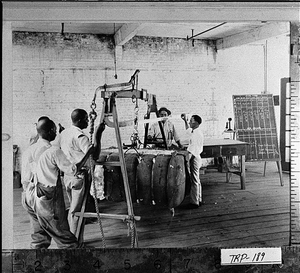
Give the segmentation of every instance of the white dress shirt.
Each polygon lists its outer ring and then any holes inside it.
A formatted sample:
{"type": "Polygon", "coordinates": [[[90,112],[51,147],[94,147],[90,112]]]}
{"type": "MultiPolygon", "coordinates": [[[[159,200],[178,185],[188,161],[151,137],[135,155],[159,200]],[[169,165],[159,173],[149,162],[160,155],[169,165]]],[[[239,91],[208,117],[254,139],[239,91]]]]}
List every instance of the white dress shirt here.
{"type": "Polygon", "coordinates": [[[189,144],[187,150],[189,152],[196,157],[199,157],[203,150],[203,145],[204,137],[203,133],[199,127],[193,130],[191,128],[187,129],[190,131],[190,135],[189,144]]]}

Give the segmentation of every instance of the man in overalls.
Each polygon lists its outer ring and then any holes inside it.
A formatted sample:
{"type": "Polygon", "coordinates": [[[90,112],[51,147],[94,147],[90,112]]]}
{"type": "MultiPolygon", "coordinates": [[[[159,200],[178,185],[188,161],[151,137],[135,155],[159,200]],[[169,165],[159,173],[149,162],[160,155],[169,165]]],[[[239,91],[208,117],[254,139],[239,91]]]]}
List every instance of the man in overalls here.
{"type": "Polygon", "coordinates": [[[78,242],[74,234],[70,232],[69,224],[68,224],[59,170],[70,175],[74,175],[78,173],[89,156],[93,151],[93,147],[90,148],[80,163],[76,164],[72,164],[66,157],[59,147],[55,146],[51,146],[50,142],[54,140],[56,136],[56,125],[51,119],[40,121],[37,125],[37,131],[39,135],[38,141],[29,147],[25,152],[22,159],[23,163],[27,168],[24,172],[24,176],[22,176],[22,182],[24,190],[22,194],[22,204],[29,214],[33,230],[32,241],[30,247],[34,249],[47,248],[50,246],[52,237],[56,243],[58,248],[75,248],[79,247],[78,242]]]}
{"type": "MultiPolygon", "coordinates": [[[[169,110],[165,107],[161,107],[158,111],[159,115],[159,117],[164,118],[166,119],[161,119],[161,123],[164,133],[166,139],[167,149],[180,148],[182,148],[177,130],[176,130],[174,125],[171,121],[167,119],[171,114],[171,111],[169,110]],[[177,143],[178,147],[177,146],[173,144],[173,140],[177,143]]],[[[158,123],[153,123],[149,129],[148,134],[148,138],[150,141],[153,140],[158,142],[155,145],[156,148],[165,148],[165,146],[163,142],[163,137],[158,123]]]]}

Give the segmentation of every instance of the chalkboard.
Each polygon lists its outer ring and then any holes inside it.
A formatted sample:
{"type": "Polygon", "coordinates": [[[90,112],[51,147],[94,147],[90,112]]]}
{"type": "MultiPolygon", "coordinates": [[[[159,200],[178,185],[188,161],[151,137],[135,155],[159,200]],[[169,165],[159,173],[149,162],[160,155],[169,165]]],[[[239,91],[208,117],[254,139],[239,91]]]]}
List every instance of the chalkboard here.
{"type": "Polygon", "coordinates": [[[246,157],[246,161],[257,161],[280,160],[280,156],[278,144],[278,139],[276,127],[273,98],[272,94],[260,94],[258,95],[233,95],[234,119],[235,130],[237,139],[249,143],[249,149],[246,157]]]}

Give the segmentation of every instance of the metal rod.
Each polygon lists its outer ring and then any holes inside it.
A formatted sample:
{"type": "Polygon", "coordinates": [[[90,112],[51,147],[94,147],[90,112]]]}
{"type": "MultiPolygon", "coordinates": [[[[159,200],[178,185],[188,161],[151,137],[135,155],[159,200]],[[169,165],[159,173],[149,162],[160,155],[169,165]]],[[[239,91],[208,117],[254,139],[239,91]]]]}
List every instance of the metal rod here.
{"type": "MultiPolygon", "coordinates": [[[[114,59],[115,73],[114,78],[117,79],[117,68],[116,53],[116,45],[114,42],[114,59]]],[[[116,32],[115,29],[115,22],[114,24],[114,36],[116,32]]]]}
{"type": "Polygon", "coordinates": [[[190,36],[192,37],[187,37],[187,41],[188,40],[195,38],[195,37],[207,32],[214,29],[219,27],[227,23],[225,22],[224,22],[220,24],[204,31],[195,35],[190,36]]]}

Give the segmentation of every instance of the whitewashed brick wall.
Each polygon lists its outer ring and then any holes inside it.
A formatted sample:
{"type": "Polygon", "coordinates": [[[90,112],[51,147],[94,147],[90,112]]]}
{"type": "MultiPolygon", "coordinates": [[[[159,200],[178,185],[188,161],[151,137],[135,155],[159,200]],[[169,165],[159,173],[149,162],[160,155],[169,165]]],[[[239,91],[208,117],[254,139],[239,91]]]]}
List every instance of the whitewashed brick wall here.
{"type": "MultiPolygon", "coordinates": [[[[122,56],[117,59],[116,69],[117,79],[114,78],[115,72],[113,44],[110,37],[92,35],[66,34],[68,40],[64,40],[60,34],[48,33],[35,33],[13,32],[13,79],[14,83],[13,92],[13,133],[14,143],[20,147],[19,157],[27,147],[30,135],[35,132],[34,124],[40,116],[45,115],[67,127],[71,124],[70,115],[73,109],[82,108],[89,112],[92,99],[96,88],[100,85],[127,82],[136,69],[140,69],[139,80],[139,88],[147,89],[149,93],[156,94],[158,107],[164,106],[169,108],[174,115],[184,113],[199,114],[203,120],[202,128],[206,137],[222,137],[226,122],[229,117],[233,118],[232,99],[233,94],[253,93],[257,94],[262,92],[264,87],[263,65],[264,61],[262,48],[258,46],[245,46],[229,49],[216,53],[209,42],[195,41],[193,48],[191,42],[183,39],[135,37],[124,45],[122,56]]],[[[272,87],[273,94],[280,94],[279,84],[272,84],[284,77],[288,77],[288,52],[281,57],[281,65],[272,70],[275,80],[269,78],[269,83],[272,87]]],[[[134,105],[130,99],[117,99],[117,108],[120,121],[134,118],[134,105]]],[[[103,136],[103,147],[115,146],[115,138],[113,129],[107,128],[103,136]]],[[[272,40],[272,51],[282,50],[282,45],[288,43],[288,37],[272,40]]],[[[127,127],[121,129],[122,140],[125,144],[129,144],[133,128],[127,127]]],[[[146,102],[139,101],[139,117],[141,120],[146,112],[146,102]]],[[[174,122],[180,133],[184,138],[184,126],[183,121],[179,119],[174,122]]],[[[102,108],[102,101],[99,93],[96,103],[99,116],[102,108]]],[[[143,125],[139,126],[140,137],[143,141],[143,125]]],[[[19,169],[20,159],[17,168],[19,169]]]]}

